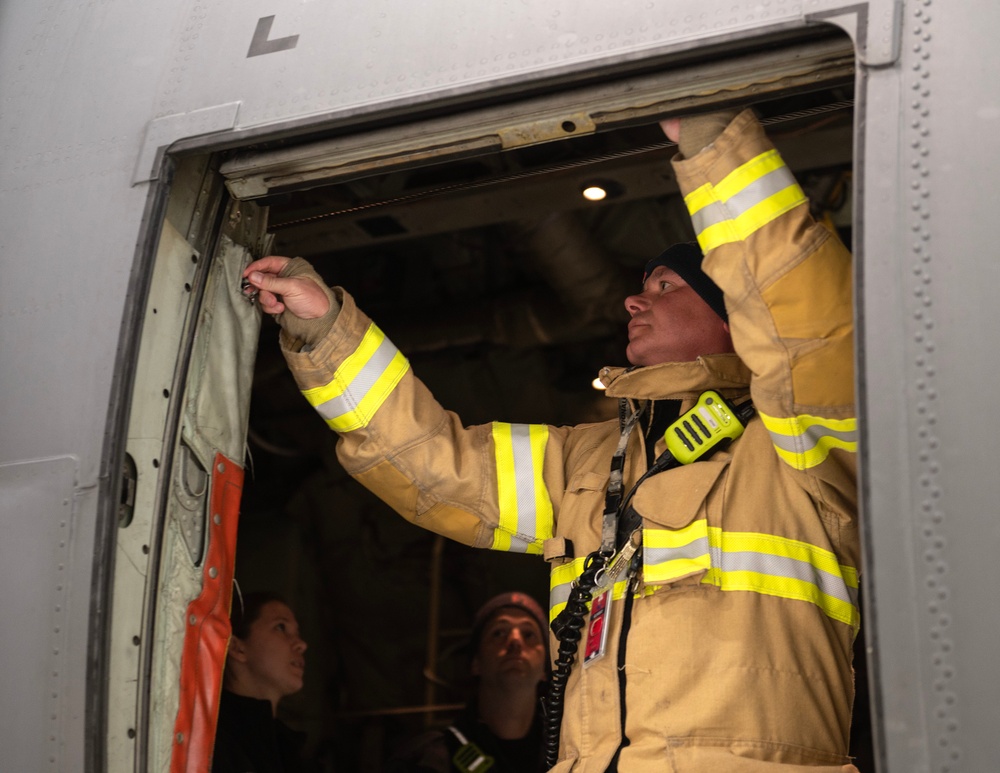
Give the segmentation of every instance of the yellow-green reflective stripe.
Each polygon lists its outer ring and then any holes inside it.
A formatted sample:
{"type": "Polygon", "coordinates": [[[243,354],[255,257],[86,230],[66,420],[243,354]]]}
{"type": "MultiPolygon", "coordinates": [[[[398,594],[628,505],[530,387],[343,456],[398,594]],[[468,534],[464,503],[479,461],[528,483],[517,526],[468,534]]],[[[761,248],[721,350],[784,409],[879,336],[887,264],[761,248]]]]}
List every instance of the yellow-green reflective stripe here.
{"type": "Polygon", "coordinates": [[[553,520],[552,506],[543,477],[544,454],[548,436],[548,428],[544,425],[512,424],[496,422],[492,425],[498,484],[499,524],[494,531],[492,549],[510,552],[542,554],[542,541],[552,536],[553,520]]]}
{"type": "Polygon", "coordinates": [[[644,580],[648,583],[657,583],[666,582],[710,568],[711,562],[707,523],[704,519],[695,521],[688,526],[677,530],[643,529],[643,546],[644,580]]]}
{"type": "Polygon", "coordinates": [[[803,470],[814,467],[826,460],[831,448],[839,448],[852,453],[857,453],[858,440],[856,419],[827,419],[810,415],[803,415],[787,418],[777,418],[760,413],[761,418],[770,435],[779,457],[793,468],[803,470]]]}
{"type": "Polygon", "coordinates": [[[858,580],[856,569],[839,563],[834,553],[814,545],[773,535],[750,533],[727,533],[716,526],[708,529],[712,558],[712,567],[702,581],[719,587],[725,591],[747,591],[813,603],[829,617],[855,628],[859,625],[860,617],[857,606],[858,580]]]}
{"type": "Polygon", "coordinates": [[[860,619],[857,607],[858,578],[856,569],[840,564],[835,554],[828,550],[800,541],[760,533],[724,532],[719,527],[708,527],[706,520],[698,520],[681,530],[645,529],[643,534],[644,552],[644,579],[647,584],[663,583],[704,570],[703,583],[715,585],[726,591],[748,591],[813,603],[831,618],[856,628],[860,619]]]}
{"type": "Polygon", "coordinates": [[[549,617],[550,624],[565,607],[571,592],[573,582],[582,574],[585,560],[583,556],[566,563],[552,567],[550,574],[549,617]]]}
{"type": "Polygon", "coordinates": [[[800,188],[796,185],[773,195],[747,211],[720,224],[711,226],[699,232],[697,238],[704,253],[723,244],[744,240],[756,231],[778,217],[806,200],[800,188]]]}
{"type": "Polygon", "coordinates": [[[358,347],[336,370],[331,381],[326,385],[302,391],[307,400],[326,421],[331,428],[339,432],[348,432],[366,426],[409,368],[409,362],[375,325],[371,323],[358,347]]]}
{"type": "MultiPolygon", "coordinates": [[[[858,608],[858,577],[856,568],[840,564],[834,552],[801,541],[761,533],[725,532],[719,527],[710,527],[703,518],[680,530],[643,529],[643,577],[648,595],[656,585],[702,570],[706,572],[701,582],[719,587],[722,591],[745,591],[813,603],[829,617],[857,629],[860,619],[858,608]]],[[[552,569],[550,579],[550,622],[565,608],[574,582],[582,575],[585,558],[578,558],[552,569]]],[[[623,579],[614,585],[613,599],[623,598],[628,584],[623,579]]]]}
{"type": "Polygon", "coordinates": [[[770,150],[750,160],[729,174],[716,186],[706,183],[684,197],[703,251],[746,238],[760,228],[806,200],[804,194],[776,151],[770,150]]]}
{"type": "Polygon", "coordinates": [[[684,198],[689,211],[693,217],[697,216],[705,209],[716,203],[724,203],[732,216],[744,212],[778,192],[796,184],[794,177],[785,165],[777,151],[772,150],[759,155],[734,170],[715,186],[707,182],[684,198]]]}
{"type": "MultiPolygon", "coordinates": [[[[580,557],[564,564],[552,567],[550,575],[549,618],[550,624],[566,606],[570,596],[574,582],[582,575],[586,558],[580,557]]],[[[627,591],[628,581],[624,579],[613,584],[612,599],[617,600],[623,598],[627,591]]]]}
{"type": "Polygon", "coordinates": [[[706,208],[691,217],[700,243],[704,251],[728,243],[745,239],[768,223],[806,200],[799,186],[793,182],[789,186],[772,194],[743,211],[735,210],[731,203],[719,203],[706,208]]]}
{"type": "MultiPolygon", "coordinates": [[[[771,177],[772,173],[784,170],[787,175],[786,179],[794,180],[776,149],[771,149],[742,164],[727,175],[715,187],[718,196],[724,201],[728,201],[736,199],[755,183],[771,177]]],[[[780,186],[785,188],[787,183],[780,186]]],[[[762,197],[755,197],[758,201],[762,197]]]]}

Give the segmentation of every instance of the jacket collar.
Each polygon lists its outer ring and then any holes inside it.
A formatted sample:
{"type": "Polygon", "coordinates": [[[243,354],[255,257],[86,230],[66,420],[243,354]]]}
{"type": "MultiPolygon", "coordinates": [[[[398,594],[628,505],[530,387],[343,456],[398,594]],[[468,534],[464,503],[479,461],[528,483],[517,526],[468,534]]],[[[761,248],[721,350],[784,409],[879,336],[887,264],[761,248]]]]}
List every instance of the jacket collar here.
{"type": "Polygon", "coordinates": [[[739,396],[747,391],[750,380],[750,371],[736,354],[717,354],[703,356],[692,362],[667,363],[635,368],[620,368],[604,367],[598,376],[606,388],[606,395],[613,397],[624,397],[636,399],[694,399],[706,389],[715,389],[725,397],[739,396]]]}

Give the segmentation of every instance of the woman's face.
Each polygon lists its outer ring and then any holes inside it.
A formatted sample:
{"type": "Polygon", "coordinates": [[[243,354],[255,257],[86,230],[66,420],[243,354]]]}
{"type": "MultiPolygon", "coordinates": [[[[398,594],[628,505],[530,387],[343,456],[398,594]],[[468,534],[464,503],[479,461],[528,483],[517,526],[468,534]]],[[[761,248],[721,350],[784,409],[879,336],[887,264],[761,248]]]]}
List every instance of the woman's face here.
{"type": "Polygon", "coordinates": [[[271,601],[262,606],[259,616],[251,625],[248,636],[244,639],[234,639],[231,655],[242,663],[246,678],[259,698],[271,700],[274,705],[282,698],[299,691],[303,685],[306,643],[300,636],[297,620],[288,606],[278,601],[271,601]]]}

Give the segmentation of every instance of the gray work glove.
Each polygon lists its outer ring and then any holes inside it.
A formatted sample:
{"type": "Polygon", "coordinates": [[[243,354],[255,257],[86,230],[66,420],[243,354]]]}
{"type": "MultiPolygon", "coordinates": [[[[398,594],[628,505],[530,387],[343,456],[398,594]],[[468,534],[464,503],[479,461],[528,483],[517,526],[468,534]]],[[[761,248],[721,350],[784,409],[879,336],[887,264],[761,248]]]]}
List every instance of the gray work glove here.
{"type": "Polygon", "coordinates": [[[686,116],[681,119],[678,148],[685,158],[691,158],[718,138],[735,117],[742,111],[736,108],[698,115],[686,116]]]}
{"type": "Polygon", "coordinates": [[[308,261],[299,256],[290,260],[278,275],[283,278],[301,277],[310,279],[323,291],[329,302],[329,309],[322,317],[303,319],[291,313],[287,308],[280,313],[274,315],[275,320],[279,323],[289,338],[300,343],[294,349],[301,349],[303,344],[309,349],[324,338],[329,332],[340,311],[340,304],[330,289],[308,261]]]}

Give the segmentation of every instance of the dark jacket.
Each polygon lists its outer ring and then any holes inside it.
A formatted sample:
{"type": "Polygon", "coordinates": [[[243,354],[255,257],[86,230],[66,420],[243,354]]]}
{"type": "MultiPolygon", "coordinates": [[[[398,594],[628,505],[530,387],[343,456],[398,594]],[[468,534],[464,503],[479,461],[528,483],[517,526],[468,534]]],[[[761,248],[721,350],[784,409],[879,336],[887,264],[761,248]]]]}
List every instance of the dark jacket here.
{"type": "Polygon", "coordinates": [[[393,756],[387,767],[387,773],[460,773],[469,768],[481,753],[494,761],[488,769],[490,773],[540,773],[544,771],[541,726],[537,716],[527,736],[521,739],[508,740],[498,738],[478,717],[474,711],[468,711],[446,728],[425,733],[407,743],[393,756]],[[466,763],[464,769],[455,765],[456,754],[466,763]]]}
{"type": "Polygon", "coordinates": [[[306,773],[301,758],[301,749],[305,741],[305,734],[292,730],[273,716],[270,702],[241,696],[222,690],[220,708],[212,766],[212,773],[306,773]]]}

